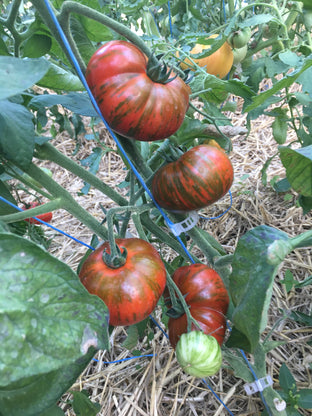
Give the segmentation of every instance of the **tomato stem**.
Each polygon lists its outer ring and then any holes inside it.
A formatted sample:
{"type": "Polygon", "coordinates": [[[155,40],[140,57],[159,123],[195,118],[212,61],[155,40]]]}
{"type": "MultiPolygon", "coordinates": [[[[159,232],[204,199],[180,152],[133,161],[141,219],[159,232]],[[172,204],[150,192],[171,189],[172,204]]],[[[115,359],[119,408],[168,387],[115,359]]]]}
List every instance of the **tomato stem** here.
{"type": "Polygon", "coordinates": [[[149,58],[151,55],[151,50],[139,36],[134,32],[128,28],[124,25],[108,17],[103,14],[84,5],[76,2],[70,1],[65,1],[62,6],[59,16],[59,20],[61,25],[68,20],[71,13],[75,14],[79,14],[103,24],[126,38],[133,43],[149,58]]]}
{"type": "Polygon", "coordinates": [[[72,195],[56,182],[48,175],[35,165],[31,163],[30,167],[24,170],[24,172],[34,179],[40,178],[40,181],[45,188],[55,199],[59,197],[62,201],[62,207],[88,227],[92,231],[99,236],[104,239],[106,239],[108,234],[106,228],[99,222],[90,214],[76,202],[72,195]]]}
{"type": "Polygon", "coordinates": [[[23,220],[25,219],[47,213],[58,209],[62,207],[63,203],[61,198],[56,198],[56,199],[26,210],[25,211],[21,211],[11,214],[1,216],[1,221],[5,222],[6,223],[10,223],[23,220]]]}
{"type": "Polygon", "coordinates": [[[192,323],[197,328],[201,329],[199,323],[192,316],[190,312],[189,307],[187,304],[183,295],[170,275],[167,272],[167,284],[170,295],[171,301],[173,308],[177,306],[178,302],[181,305],[187,317],[187,332],[190,332],[192,327],[192,323]],[[177,294],[178,300],[176,297],[177,294]]]}

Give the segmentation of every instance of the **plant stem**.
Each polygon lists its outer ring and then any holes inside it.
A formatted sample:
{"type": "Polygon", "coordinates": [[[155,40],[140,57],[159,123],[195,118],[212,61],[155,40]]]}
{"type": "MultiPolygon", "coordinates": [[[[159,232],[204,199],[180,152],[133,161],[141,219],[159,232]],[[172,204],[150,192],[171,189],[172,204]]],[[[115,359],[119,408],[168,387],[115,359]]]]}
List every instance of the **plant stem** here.
{"type": "MultiPolygon", "coordinates": [[[[80,178],[84,181],[100,191],[110,198],[119,205],[128,205],[128,201],[109,186],[107,185],[94,175],[60,152],[51,144],[47,142],[40,146],[37,145],[35,155],[38,159],[49,160],[55,163],[69,171],[80,178]]],[[[40,176],[38,181],[40,182],[40,176]]]]}
{"type": "Polygon", "coordinates": [[[24,172],[37,181],[40,177],[40,181],[46,189],[54,198],[61,198],[62,202],[62,207],[71,214],[84,224],[97,235],[106,241],[108,235],[107,230],[104,226],[100,223],[90,214],[76,202],[72,195],[61,186],[57,183],[45,173],[38,167],[32,163],[29,168],[24,172]]]}
{"type": "Polygon", "coordinates": [[[20,211],[12,214],[0,216],[1,221],[5,222],[6,223],[10,223],[19,221],[42,214],[46,213],[62,208],[63,204],[63,202],[61,198],[57,198],[53,200],[46,203],[30,209],[24,211],[20,211]]]}
{"type": "Polygon", "coordinates": [[[61,25],[68,19],[69,14],[73,13],[82,15],[103,24],[127,39],[133,43],[149,58],[152,54],[150,49],[140,37],[130,29],[118,22],[106,16],[99,12],[79,3],[71,1],[65,1],[62,6],[59,18],[61,25]]]}

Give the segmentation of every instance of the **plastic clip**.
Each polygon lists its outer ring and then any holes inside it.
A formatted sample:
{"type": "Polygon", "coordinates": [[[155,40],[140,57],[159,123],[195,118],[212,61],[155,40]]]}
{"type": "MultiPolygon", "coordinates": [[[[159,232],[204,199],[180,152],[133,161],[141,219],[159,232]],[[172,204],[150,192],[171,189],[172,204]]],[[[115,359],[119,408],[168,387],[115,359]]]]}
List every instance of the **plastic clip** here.
{"type": "Polygon", "coordinates": [[[176,236],[178,236],[183,232],[185,232],[193,228],[197,223],[199,219],[199,215],[198,215],[197,211],[191,211],[186,219],[181,222],[172,225],[171,229],[172,233],[176,236]]]}
{"type": "Polygon", "coordinates": [[[263,391],[265,388],[270,386],[273,385],[273,381],[270,375],[268,375],[264,377],[255,381],[256,382],[249,383],[244,385],[244,388],[247,394],[247,395],[251,395],[255,393],[263,391]]]}

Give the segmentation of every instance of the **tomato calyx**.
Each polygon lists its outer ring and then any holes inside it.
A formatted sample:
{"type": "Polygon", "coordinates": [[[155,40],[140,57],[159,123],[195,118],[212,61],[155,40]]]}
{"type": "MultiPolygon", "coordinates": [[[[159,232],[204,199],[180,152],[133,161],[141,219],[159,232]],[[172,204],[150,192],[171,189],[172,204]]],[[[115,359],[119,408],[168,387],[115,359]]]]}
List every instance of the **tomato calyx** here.
{"type": "Polygon", "coordinates": [[[157,83],[166,84],[172,81],[177,78],[177,75],[170,77],[172,74],[172,68],[168,68],[167,64],[159,60],[159,55],[157,58],[153,53],[148,60],[146,71],[146,72],[148,76],[152,81],[157,83]]]}
{"type": "Polygon", "coordinates": [[[126,263],[127,257],[127,251],[125,247],[122,247],[122,251],[121,251],[119,246],[115,244],[115,248],[112,252],[105,250],[103,252],[102,257],[103,261],[108,267],[113,269],[117,269],[121,267],[126,263]]]}

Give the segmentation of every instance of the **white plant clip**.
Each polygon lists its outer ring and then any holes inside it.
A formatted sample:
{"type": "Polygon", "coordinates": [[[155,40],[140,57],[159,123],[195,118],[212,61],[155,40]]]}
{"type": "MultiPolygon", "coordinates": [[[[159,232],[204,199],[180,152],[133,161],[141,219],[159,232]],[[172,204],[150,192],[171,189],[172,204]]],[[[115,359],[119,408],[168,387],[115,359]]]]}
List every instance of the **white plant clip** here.
{"type": "Polygon", "coordinates": [[[197,211],[191,211],[186,219],[181,222],[172,225],[171,228],[172,233],[176,236],[178,236],[183,232],[185,232],[193,228],[197,223],[199,219],[199,215],[198,215],[197,211]]]}
{"type": "Polygon", "coordinates": [[[249,383],[244,385],[244,388],[247,394],[247,395],[251,395],[255,393],[263,391],[265,388],[270,386],[273,385],[273,381],[270,375],[268,375],[264,377],[255,381],[256,382],[249,383]]]}

